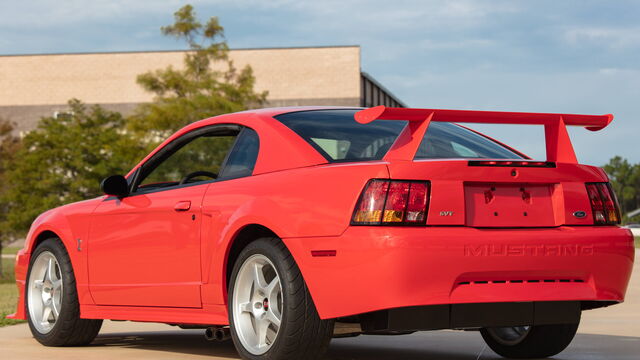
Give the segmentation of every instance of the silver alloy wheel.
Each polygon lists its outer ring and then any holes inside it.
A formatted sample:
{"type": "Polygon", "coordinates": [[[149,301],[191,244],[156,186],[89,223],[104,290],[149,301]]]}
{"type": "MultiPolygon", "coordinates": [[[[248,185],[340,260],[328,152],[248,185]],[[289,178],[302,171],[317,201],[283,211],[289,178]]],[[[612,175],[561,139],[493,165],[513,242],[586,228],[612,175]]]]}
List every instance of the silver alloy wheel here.
{"type": "Polygon", "coordinates": [[[63,285],[61,269],[55,255],[49,251],[45,251],[38,255],[32,265],[28,282],[28,305],[30,318],[33,325],[40,334],[48,334],[53,328],[60,315],[63,293],[63,285]]]}
{"type": "Polygon", "coordinates": [[[242,265],[237,275],[234,287],[232,302],[232,313],[235,331],[244,348],[253,355],[260,355],[266,353],[271,347],[275,341],[279,331],[282,318],[283,302],[282,287],[278,273],[274,265],[265,255],[256,254],[249,257],[242,265]]]}
{"type": "Polygon", "coordinates": [[[514,327],[504,327],[488,328],[487,330],[495,340],[503,345],[510,346],[516,345],[523,341],[528,335],[531,329],[531,326],[518,326],[514,327]]]}

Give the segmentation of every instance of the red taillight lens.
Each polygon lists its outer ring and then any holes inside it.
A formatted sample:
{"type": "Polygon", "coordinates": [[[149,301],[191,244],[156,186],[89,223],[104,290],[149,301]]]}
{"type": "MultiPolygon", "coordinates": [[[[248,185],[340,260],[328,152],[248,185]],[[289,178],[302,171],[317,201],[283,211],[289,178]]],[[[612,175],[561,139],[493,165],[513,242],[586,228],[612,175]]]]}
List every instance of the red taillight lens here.
{"type": "Polygon", "coordinates": [[[605,216],[603,203],[598,190],[596,184],[587,184],[586,186],[592,209],[595,224],[606,224],[606,216],[605,216]]]}
{"type": "Polygon", "coordinates": [[[609,183],[599,183],[597,185],[602,197],[604,205],[605,214],[607,218],[608,223],[615,224],[619,224],[620,222],[619,207],[616,199],[612,189],[609,183]]]}
{"type": "Polygon", "coordinates": [[[421,182],[412,182],[410,188],[409,199],[405,219],[406,223],[424,223],[426,219],[426,215],[428,198],[429,187],[427,183],[421,182]]]}
{"type": "Polygon", "coordinates": [[[390,183],[383,217],[383,223],[399,223],[403,221],[405,212],[407,205],[410,183],[397,181],[393,181],[390,183]]]}
{"type": "Polygon", "coordinates": [[[381,220],[382,212],[388,191],[389,181],[385,180],[371,180],[367,185],[360,199],[353,216],[353,222],[364,224],[379,224],[381,220]]]}
{"type": "Polygon", "coordinates": [[[424,224],[426,220],[429,190],[429,186],[427,182],[421,181],[403,181],[374,179],[369,181],[363,192],[354,212],[352,219],[352,224],[357,225],[403,225],[412,224],[417,225],[424,224]]]}
{"type": "Polygon", "coordinates": [[[591,205],[594,218],[594,223],[598,225],[611,225],[620,223],[620,213],[616,198],[609,183],[587,183],[586,186],[587,191],[591,205]]]}

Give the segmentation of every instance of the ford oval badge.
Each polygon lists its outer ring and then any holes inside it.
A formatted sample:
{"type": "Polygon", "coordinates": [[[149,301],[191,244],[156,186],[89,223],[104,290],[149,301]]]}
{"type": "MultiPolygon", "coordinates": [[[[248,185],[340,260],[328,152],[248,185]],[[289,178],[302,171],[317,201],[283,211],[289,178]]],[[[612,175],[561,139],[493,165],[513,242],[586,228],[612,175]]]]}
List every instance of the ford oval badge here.
{"type": "Polygon", "coordinates": [[[577,218],[585,218],[587,214],[586,213],[585,211],[577,211],[572,214],[577,218]]]}

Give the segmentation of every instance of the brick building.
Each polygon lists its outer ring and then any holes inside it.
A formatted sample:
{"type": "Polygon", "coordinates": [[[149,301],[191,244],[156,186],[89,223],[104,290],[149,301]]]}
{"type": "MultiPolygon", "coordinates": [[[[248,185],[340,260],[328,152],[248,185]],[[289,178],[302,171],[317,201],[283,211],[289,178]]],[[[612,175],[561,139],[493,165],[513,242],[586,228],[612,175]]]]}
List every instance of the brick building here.
{"type": "MultiPolygon", "coordinates": [[[[145,52],[82,53],[78,54],[10,55],[0,57],[0,116],[18,123],[18,132],[33,129],[39,118],[66,111],[68,99],[77,98],[88,104],[99,104],[109,109],[128,114],[139,104],[152,101],[153,95],[143,90],[135,81],[137,75],[152,70],[164,68],[171,65],[177,68],[182,67],[184,51],[151,51],[145,52]]],[[[325,105],[354,106],[372,106],[381,104],[389,106],[405,106],[402,102],[367,74],[361,71],[359,46],[330,47],[243,49],[231,50],[230,57],[239,69],[248,64],[254,69],[257,91],[268,90],[268,106],[325,105]]]]}

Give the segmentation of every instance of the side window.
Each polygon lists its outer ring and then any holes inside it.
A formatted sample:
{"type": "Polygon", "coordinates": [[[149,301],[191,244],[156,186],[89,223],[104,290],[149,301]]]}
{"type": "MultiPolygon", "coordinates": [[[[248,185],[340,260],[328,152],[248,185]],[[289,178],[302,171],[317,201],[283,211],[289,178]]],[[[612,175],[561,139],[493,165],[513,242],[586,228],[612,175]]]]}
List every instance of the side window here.
{"type": "Polygon", "coordinates": [[[251,176],[256,162],[259,150],[259,138],[257,133],[253,130],[249,128],[244,128],[240,134],[233,149],[228,158],[220,178],[225,179],[231,179],[249,176],[251,176]]]}
{"type": "Polygon", "coordinates": [[[189,140],[183,144],[176,144],[176,149],[170,149],[168,154],[159,155],[159,163],[146,174],[142,174],[143,178],[139,182],[138,189],[161,188],[175,186],[180,184],[207,181],[217,178],[226,157],[234,143],[237,136],[238,129],[232,131],[205,133],[189,140]]]}

